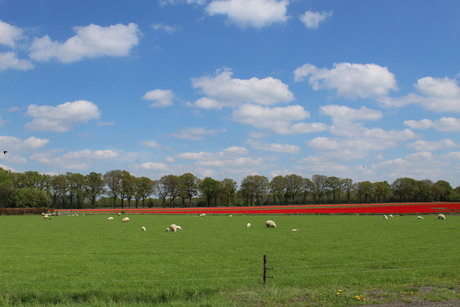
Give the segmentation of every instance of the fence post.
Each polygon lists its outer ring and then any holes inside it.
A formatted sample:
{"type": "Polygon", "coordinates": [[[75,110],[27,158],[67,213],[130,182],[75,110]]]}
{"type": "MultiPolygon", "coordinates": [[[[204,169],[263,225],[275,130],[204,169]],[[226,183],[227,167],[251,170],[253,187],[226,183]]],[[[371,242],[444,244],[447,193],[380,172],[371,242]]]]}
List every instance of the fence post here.
{"type": "Polygon", "coordinates": [[[272,269],[274,268],[268,268],[267,265],[267,256],[265,255],[263,255],[263,281],[265,286],[266,282],[266,279],[269,278],[274,278],[271,276],[267,276],[267,270],[272,269]]]}

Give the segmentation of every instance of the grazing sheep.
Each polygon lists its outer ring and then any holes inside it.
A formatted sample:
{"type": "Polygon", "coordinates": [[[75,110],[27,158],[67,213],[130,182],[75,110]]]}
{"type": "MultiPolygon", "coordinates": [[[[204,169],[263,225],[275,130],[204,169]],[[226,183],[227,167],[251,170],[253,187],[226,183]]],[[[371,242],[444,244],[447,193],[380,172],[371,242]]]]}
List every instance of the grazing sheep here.
{"type": "Polygon", "coordinates": [[[167,231],[177,232],[178,228],[179,227],[175,224],[171,224],[169,227],[167,231]]]}
{"type": "Polygon", "coordinates": [[[145,231],[143,232],[147,231],[146,227],[142,226],[141,229],[141,231],[145,231]]]}
{"type": "Polygon", "coordinates": [[[387,215],[383,215],[383,217],[385,220],[389,220],[388,219],[387,215]]]}
{"type": "Polygon", "coordinates": [[[198,216],[201,217],[205,217],[207,215],[204,213],[202,213],[198,216]]]}
{"type": "Polygon", "coordinates": [[[118,212],[118,216],[121,216],[121,212],[118,212]]]}
{"type": "Polygon", "coordinates": [[[300,230],[296,228],[292,228],[294,229],[291,229],[291,231],[298,231],[300,230]]]}
{"type": "Polygon", "coordinates": [[[269,228],[275,228],[277,227],[275,222],[271,220],[267,220],[266,223],[266,227],[269,228]]]}
{"type": "Polygon", "coordinates": [[[111,221],[111,220],[115,219],[112,217],[108,217],[107,220],[111,221]]]}
{"type": "Polygon", "coordinates": [[[443,214],[438,214],[438,219],[443,220],[447,219],[445,218],[447,217],[443,214]]]}
{"type": "Polygon", "coordinates": [[[422,216],[417,216],[417,219],[423,220],[425,218],[422,216]]]}
{"type": "Polygon", "coordinates": [[[232,217],[231,213],[229,216],[230,217],[232,217]]]}
{"type": "Polygon", "coordinates": [[[130,218],[129,220],[129,217],[124,217],[122,220],[122,222],[129,222],[130,218]]]}
{"type": "Polygon", "coordinates": [[[43,217],[45,219],[49,219],[49,215],[48,214],[44,214],[43,217]]]}
{"type": "Polygon", "coordinates": [[[393,215],[391,214],[388,216],[391,218],[393,218],[393,215]]]}
{"type": "Polygon", "coordinates": [[[250,228],[252,226],[251,223],[247,223],[246,226],[248,228],[250,228]]]}

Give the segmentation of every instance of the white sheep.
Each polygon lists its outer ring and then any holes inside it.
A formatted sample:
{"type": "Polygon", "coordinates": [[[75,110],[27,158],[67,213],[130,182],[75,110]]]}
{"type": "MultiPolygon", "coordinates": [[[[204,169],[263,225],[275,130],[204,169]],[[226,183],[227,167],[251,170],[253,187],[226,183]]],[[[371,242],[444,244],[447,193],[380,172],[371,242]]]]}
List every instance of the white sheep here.
{"type": "Polygon", "coordinates": [[[141,229],[141,231],[145,231],[143,232],[147,231],[146,227],[142,226],[141,229]]]}
{"type": "Polygon", "coordinates": [[[247,223],[246,226],[248,228],[249,228],[253,225],[251,223],[247,223]]]}
{"type": "Polygon", "coordinates": [[[179,229],[177,225],[175,224],[171,224],[169,227],[168,229],[167,227],[167,231],[177,232],[178,228],[179,229]]]}
{"type": "Polygon", "coordinates": [[[107,220],[111,221],[111,220],[115,219],[112,217],[108,217],[107,220]]]}
{"type": "Polygon", "coordinates": [[[425,218],[422,216],[417,216],[417,219],[423,220],[425,218]]]}
{"type": "Polygon", "coordinates": [[[391,218],[393,218],[393,215],[391,214],[388,216],[391,218]]]}
{"type": "Polygon", "coordinates": [[[129,222],[130,218],[129,220],[129,217],[124,217],[122,220],[122,222],[129,222]]]}
{"type": "Polygon", "coordinates": [[[266,223],[266,227],[269,228],[275,228],[277,227],[275,222],[271,220],[267,220],[266,223]]]}
{"type": "Polygon", "coordinates": [[[291,231],[298,231],[300,230],[296,228],[292,228],[294,229],[291,229],[291,231]]]}
{"type": "Polygon", "coordinates": [[[118,216],[121,216],[121,212],[118,212],[118,216]]]}
{"type": "Polygon", "coordinates": [[[198,216],[201,217],[205,217],[207,215],[204,213],[202,213],[198,216]]]}
{"type": "Polygon", "coordinates": [[[447,219],[445,218],[447,217],[443,214],[438,214],[438,219],[443,220],[447,219]]]}
{"type": "Polygon", "coordinates": [[[45,219],[49,219],[49,215],[48,214],[44,214],[43,217],[45,219]]]}
{"type": "Polygon", "coordinates": [[[387,215],[383,215],[383,218],[386,220],[388,220],[388,216],[387,215]]]}

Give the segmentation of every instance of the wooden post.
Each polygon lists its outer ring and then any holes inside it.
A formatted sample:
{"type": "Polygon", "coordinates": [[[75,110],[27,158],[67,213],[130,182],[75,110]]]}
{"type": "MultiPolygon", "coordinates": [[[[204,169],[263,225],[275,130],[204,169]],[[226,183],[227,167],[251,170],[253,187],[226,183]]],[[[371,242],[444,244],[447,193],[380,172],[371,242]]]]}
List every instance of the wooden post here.
{"type": "Polygon", "coordinates": [[[263,255],[263,280],[264,284],[266,284],[267,274],[267,256],[265,255],[263,255]]]}

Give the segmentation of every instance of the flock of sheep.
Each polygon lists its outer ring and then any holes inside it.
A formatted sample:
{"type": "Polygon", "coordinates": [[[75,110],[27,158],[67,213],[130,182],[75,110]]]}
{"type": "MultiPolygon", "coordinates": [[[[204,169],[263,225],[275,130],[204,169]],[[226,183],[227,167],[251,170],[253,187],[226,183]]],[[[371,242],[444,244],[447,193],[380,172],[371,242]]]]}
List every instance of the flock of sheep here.
{"type": "MultiPolygon", "coordinates": [[[[177,232],[178,230],[182,230],[184,229],[180,226],[175,224],[172,224],[164,230],[167,232],[177,232]]],[[[276,223],[272,220],[267,220],[264,225],[268,228],[275,228],[277,227],[276,223]]],[[[121,221],[125,223],[130,221],[129,217],[124,217],[121,221]]],[[[145,232],[148,229],[144,226],[143,225],[140,229],[140,230],[145,232]]],[[[252,224],[247,222],[246,227],[248,228],[252,228],[252,224]]],[[[205,217],[206,215],[205,213],[201,213],[198,217],[205,217]]],[[[107,220],[111,221],[115,219],[112,217],[108,217],[107,220]]],[[[292,231],[298,231],[298,229],[292,229],[292,231]]],[[[48,218],[46,214],[45,213],[44,217],[48,218]]],[[[122,213],[118,213],[119,216],[122,213]]],[[[232,217],[232,215],[229,216],[232,217]]]]}
{"type": "MultiPolygon", "coordinates": [[[[446,216],[443,214],[439,214],[438,213],[437,218],[441,220],[446,220],[446,216]]],[[[393,218],[393,215],[389,214],[391,215],[386,216],[388,215],[383,215],[383,218],[386,220],[390,219],[388,218],[393,218]]],[[[416,219],[423,220],[424,218],[424,217],[420,215],[416,217],[418,218],[416,219]]]]}
{"type": "MultiPolygon", "coordinates": [[[[172,224],[164,230],[167,232],[176,232],[183,229],[180,225],[172,224]]],[[[264,225],[268,228],[275,228],[277,227],[276,223],[272,220],[266,220],[264,225]]],[[[54,216],[58,214],[55,213],[51,214],[46,213],[42,213],[43,218],[46,219],[50,219],[50,216],[54,216]]],[[[439,214],[438,213],[437,218],[441,220],[446,220],[446,216],[443,214],[439,214]]],[[[126,223],[130,221],[129,217],[123,217],[121,221],[124,223],[126,223]]],[[[393,215],[389,214],[390,215],[383,215],[383,218],[386,220],[390,219],[388,218],[393,218],[393,215]]],[[[143,225],[140,229],[140,230],[145,232],[148,229],[144,226],[143,225]]],[[[424,217],[420,215],[416,217],[420,220],[424,220],[424,217]]],[[[204,213],[202,213],[197,216],[201,217],[205,217],[207,215],[204,213]]],[[[246,225],[247,228],[251,228],[252,224],[248,222],[246,225]]],[[[111,221],[115,219],[112,217],[108,217],[106,220],[111,221]]],[[[293,231],[299,231],[299,229],[295,228],[294,228],[290,230],[293,231]]],[[[118,213],[119,217],[122,213],[118,213]]],[[[230,218],[233,215],[229,215],[230,218]]]]}

